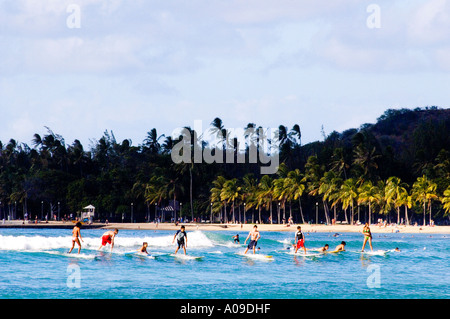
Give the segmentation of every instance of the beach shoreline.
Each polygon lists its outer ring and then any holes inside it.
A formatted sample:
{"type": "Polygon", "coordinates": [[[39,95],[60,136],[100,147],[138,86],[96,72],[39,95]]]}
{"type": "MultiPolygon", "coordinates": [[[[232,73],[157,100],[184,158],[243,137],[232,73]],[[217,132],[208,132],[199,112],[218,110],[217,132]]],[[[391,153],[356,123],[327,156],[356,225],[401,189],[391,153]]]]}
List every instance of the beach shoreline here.
{"type": "MultiPolygon", "coordinates": [[[[83,225],[84,228],[95,229],[112,229],[116,228],[120,229],[139,230],[178,230],[182,224],[185,226],[187,231],[201,230],[202,231],[223,231],[246,232],[250,231],[254,225],[257,225],[260,231],[295,231],[297,226],[301,226],[303,232],[319,232],[332,233],[361,232],[364,225],[335,224],[337,225],[294,224],[290,225],[286,224],[256,224],[251,223],[245,224],[220,224],[198,223],[180,223],[178,226],[173,223],[110,223],[106,224],[100,223],[94,223],[90,225],[83,225]]],[[[402,225],[396,226],[371,224],[370,228],[372,233],[408,233],[417,234],[421,233],[426,234],[450,234],[450,226],[408,226],[402,225]]],[[[29,224],[25,224],[21,221],[9,221],[4,224],[0,224],[0,228],[56,228],[69,229],[74,226],[74,222],[49,221],[48,223],[29,224]]]]}

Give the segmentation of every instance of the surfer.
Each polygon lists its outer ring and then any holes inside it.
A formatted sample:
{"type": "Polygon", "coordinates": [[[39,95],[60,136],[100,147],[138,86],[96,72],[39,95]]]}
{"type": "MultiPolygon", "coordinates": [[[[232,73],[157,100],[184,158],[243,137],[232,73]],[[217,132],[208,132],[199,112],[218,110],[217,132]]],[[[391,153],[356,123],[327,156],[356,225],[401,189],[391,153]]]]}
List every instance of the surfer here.
{"type": "Polygon", "coordinates": [[[305,240],[304,241],[304,236],[301,230],[301,226],[297,226],[297,230],[295,234],[295,241],[296,245],[295,252],[296,254],[298,250],[301,246],[303,248],[304,252],[305,255],[306,253],[306,248],[304,244],[305,240]]]}
{"type": "Polygon", "coordinates": [[[370,244],[371,251],[373,251],[372,242],[372,237],[369,225],[367,222],[364,227],[362,232],[364,236],[364,239],[362,249],[361,251],[364,252],[365,244],[366,246],[367,241],[369,241],[369,246],[370,244]]]}
{"type": "Polygon", "coordinates": [[[249,232],[249,234],[246,239],[244,243],[244,246],[249,238],[251,239],[251,240],[244,253],[245,255],[249,249],[253,249],[253,254],[255,254],[255,250],[256,248],[257,242],[261,237],[256,225],[254,225],[253,230],[249,232]]]}
{"type": "Polygon", "coordinates": [[[119,230],[117,228],[113,231],[111,231],[111,230],[104,233],[101,238],[102,240],[102,242],[99,248],[99,250],[108,243],[111,245],[111,253],[114,246],[114,244],[115,236],[118,234],[119,230]]]}
{"type": "Polygon", "coordinates": [[[324,246],[316,250],[320,252],[325,252],[329,249],[329,245],[327,244],[324,245],[324,246]]]}
{"type": "Polygon", "coordinates": [[[143,242],[143,244],[141,248],[139,249],[138,250],[139,253],[144,253],[148,255],[150,254],[147,251],[148,244],[147,242],[143,242]]]}
{"type": "Polygon", "coordinates": [[[237,244],[241,243],[239,241],[239,234],[237,234],[231,238],[235,239],[234,240],[234,243],[237,244]]]}
{"type": "Polygon", "coordinates": [[[342,241],[340,245],[337,246],[333,252],[336,252],[345,251],[346,242],[344,241],[342,241]]]}
{"type": "Polygon", "coordinates": [[[81,222],[77,222],[72,231],[72,246],[68,253],[71,253],[75,245],[75,243],[77,243],[79,247],[78,250],[78,254],[80,253],[81,249],[81,245],[80,240],[83,241],[80,230],[82,225],[81,222]]]}
{"type": "Polygon", "coordinates": [[[176,255],[181,246],[182,247],[184,251],[185,256],[186,255],[187,239],[187,235],[185,231],[185,226],[181,226],[180,230],[178,230],[174,236],[173,240],[173,244],[176,238],[178,246],[175,251],[175,253],[176,255]]]}

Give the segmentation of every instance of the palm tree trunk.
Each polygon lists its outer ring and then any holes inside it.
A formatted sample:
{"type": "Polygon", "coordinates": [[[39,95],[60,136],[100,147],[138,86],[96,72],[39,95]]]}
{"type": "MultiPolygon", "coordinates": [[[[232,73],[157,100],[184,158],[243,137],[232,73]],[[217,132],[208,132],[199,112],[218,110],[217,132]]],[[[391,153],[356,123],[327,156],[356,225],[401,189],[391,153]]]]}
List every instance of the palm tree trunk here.
{"type": "Polygon", "coordinates": [[[261,205],[259,208],[259,223],[261,224],[262,223],[261,212],[261,205]]]}
{"type": "Polygon", "coordinates": [[[424,215],[423,216],[423,226],[427,225],[426,224],[426,201],[424,200],[423,206],[424,210],[423,211],[424,215]]]}
{"type": "Polygon", "coordinates": [[[429,200],[429,223],[430,227],[432,223],[432,207],[431,200],[429,200]]]}
{"type": "Polygon", "coordinates": [[[226,202],[224,202],[224,222],[227,223],[228,223],[228,220],[226,206],[226,202]]]}
{"type": "Polygon", "coordinates": [[[193,186],[192,188],[193,182],[192,172],[192,168],[191,166],[189,170],[190,174],[190,200],[191,216],[191,220],[195,219],[194,218],[193,203],[193,186]]]}
{"type": "Polygon", "coordinates": [[[272,225],[273,223],[273,219],[272,204],[272,200],[270,200],[270,221],[272,225]]]}
{"type": "Polygon", "coordinates": [[[303,214],[301,202],[300,196],[298,200],[299,200],[300,215],[301,213],[302,224],[305,224],[304,216],[303,214]]]}
{"type": "Polygon", "coordinates": [[[232,206],[232,223],[236,222],[235,221],[235,212],[234,205],[235,203],[233,199],[232,206]]]}
{"type": "Polygon", "coordinates": [[[290,217],[292,221],[292,200],[290,200],[289,204],[290,208],[289,206],[290,213],[290,217]]]}
{"type": "Polygon", "coordinates": [[[354,209],[353,202],[352,200],[351,207],[351,225],[353,225],[354,221],[354,209]]]}
{"type": "Polygon", "coordinates": [[[406,225],[409,225],[408,210],[407,205],[405,205],[405,221],[406,225]]]}

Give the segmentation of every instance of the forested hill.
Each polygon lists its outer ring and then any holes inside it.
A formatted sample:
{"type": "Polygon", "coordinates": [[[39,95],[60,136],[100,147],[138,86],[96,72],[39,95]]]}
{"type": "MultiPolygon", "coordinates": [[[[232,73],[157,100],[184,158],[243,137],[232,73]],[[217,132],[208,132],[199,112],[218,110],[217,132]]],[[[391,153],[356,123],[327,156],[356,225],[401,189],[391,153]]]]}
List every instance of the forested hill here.
{"type": "Polygon", "coordinates": [[[375,124],[363,124],[359,129],[353,128],[340,133],[334,132],[327,136],[324,142],[316,142],[302,147],[305,154],[304,159],[311,155],[317,155],[323,164],[334,163],[339,159],[350,168],[356,156],[364,156],[368,162],[372,160],[377,167],[373,166],[368,170],[373,178],[387,178],[394,175],[400,177],[406,182],[412,183],[417,177],[425,174],[432,178],[438,175],[434,168],[438,162],[449,162],[450,150],[450,109],[440,109],[436,107],[426,107],[428,108],[404,109],[389,109],[380,116],[375,124]]]}
{"type": "MultiPolygon", "coordinates": [[[[279,126],[280,146],[280,168],[277,174],[261,176],[259,163],[174,164],[169,153],[177,141],[150,128],[144,141],[136,147],[127,139],[121,142],[116,141],[113,132],[107,132],[87,150],[78,139],[67,145],[64,137],[48,129],[45,135],[35,133],[31,146],[13,139],[0,144],[0,217],[22,218],[26,212],[32,218],[63,216],[80,211],[82,207],[93,204],[102,219],[131,221],[130,211],[134,212],[133,219],[137,221],[153,220],[157,210],[174,204],[183,203],[181,214],[192,217],[209,215],[211,211],[227,220],[231,211],[230,207],[241,207],[245,202],[248,209],[258,210],[262,220],[267,221],[269,212],[301,198],[302,205],[292,206],[290,211],[297,222],[301,211],[305,220],[312,220],[318,202],[323,202],[322,221],[330,221],[328,207],[335,206],[340,212],[360,202],[366,208],[368,203],[362,196],[363,186],[377,185],[377,201],[372,204],[373,210],[383,215],[396,210],[402,201],[394,201],[387,192],[389,182],[396,176],[411,201],[406,204],[418,218],[427,209],[435,220],[447,220],[450,205],[450,110],[436,107],[412,109],[388,110],[373,124],[367,124],[341,132],[333,132],[320,141],[301,145],[301,119],[290,129],[282,124],[279,126]],[[326,186],[333,187],[335,193],[322,193],[326,186]],[[352,193],[350,199],[344,199],[346,188],[352,193]],[[297,187],[286,188],[295,180],[297,187]],[[420,186],[426,190],[419,194],[420,186]]],[[[210,130],[218,132],[226,132],[226,127],[219,117],[210,123],[210,130]]],[[[246,127],[258,127],[253,122],[246,127]]]]}

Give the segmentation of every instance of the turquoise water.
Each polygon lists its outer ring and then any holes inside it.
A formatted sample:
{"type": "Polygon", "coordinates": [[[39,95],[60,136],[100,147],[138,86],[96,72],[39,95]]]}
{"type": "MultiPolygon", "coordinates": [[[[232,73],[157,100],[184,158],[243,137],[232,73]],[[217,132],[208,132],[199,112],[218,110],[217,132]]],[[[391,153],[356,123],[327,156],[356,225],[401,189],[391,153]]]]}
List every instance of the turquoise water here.
{"type": "Polygon", "coordinates": [[[188,260],[172,256],[176,246],[172,243],[174,231],[120,230],[113,253],[109,253],[109,247],[101,252],[97,252],[103,230],[81,230],[84,240],[81,256],[76,256],[77,245],[71,255],[66,254],[71,245],[71,231],[55,229],[0,229],[0,298],[46,298],[53,299],[66,298],[101,299],[130,298],[188,299],[207,298],[221,299],[248,298],[284,299],[295,298],[359,298],[450,298],[449,279],[450,236],[437,234],[431,235],[419,234],[374,234],[374,251],[384,250],[379,255],[361,254],[362,234],[344,233],[335,238],[329,233],[311,233],[306,235],[306,248],[318,248],[328,243],[331,250],[342,241],[347,241],[346,251],[336,254],[319,254],[315,256],[296,256],[288,249],[294,238],[294,232],[263,232],[258,255],[270,255],[274,258],[253,259],[241,255],[246,248],[242,245],[248,233],[240,232],[241,245],[234,244],[231,237],[237,233],[228,231],[188,231],[188,255],[204,257],[200,259],[188,260]],[[149,243],[148,251],[153,255],[154,259],[134,254],[144,240],[149,243]],[[392,252],[395,247],[400,248],[401,252],[392,252]]]}

